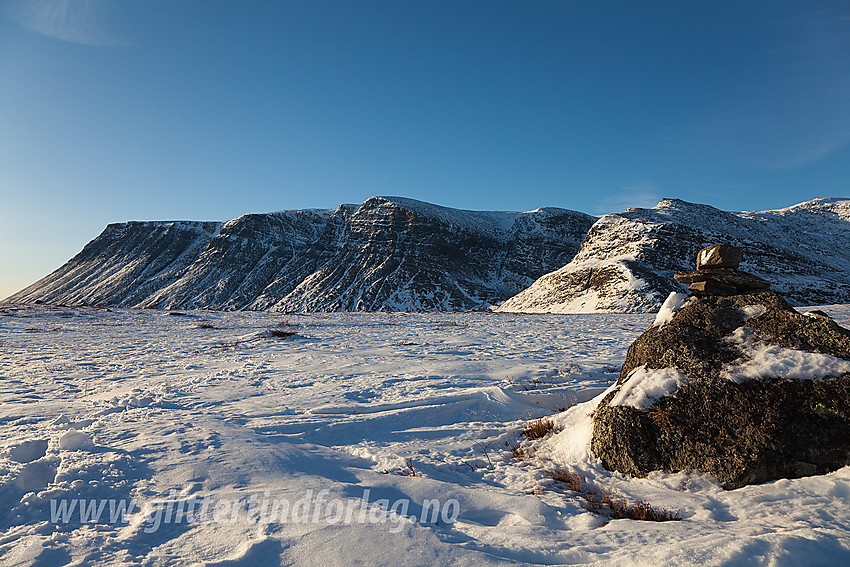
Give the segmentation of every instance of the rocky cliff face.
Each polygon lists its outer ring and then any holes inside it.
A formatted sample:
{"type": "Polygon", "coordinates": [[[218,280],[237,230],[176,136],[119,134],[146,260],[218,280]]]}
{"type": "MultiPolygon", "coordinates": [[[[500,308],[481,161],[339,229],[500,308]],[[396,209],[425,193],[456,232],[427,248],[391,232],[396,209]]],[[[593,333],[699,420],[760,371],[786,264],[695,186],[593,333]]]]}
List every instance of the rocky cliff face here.
{"type": "Polygon", "coordinates": [[[163,222],[113,224],[60,269],[11,297],[11,301],[163,308],[268,309],[287,311],[389,310],[464,310],[485,308],[520,292],[542,275],[569,262],[595,218],[575,211],[549,208],[523,213],[463,211],[396,197],[374,197],[359,205],[343,205],[334,210],[298,210],[245,216],[223,223],[163,222]]]}
{"type": "Polygon", "coordinates": [[[630,209],[622,213],[602,216],[589,230],[576,256],[565,266],[539,279],[530,287],[502,304],[499,311],[530,312],[656,311],[670,292],[685,289],[672,278],[675,272],[691,269],[697,250],[714,243],[727,242],[743,247],[747,252],[741,268],[773,282],[773,288],[795,304],[850,303],[850,200],[821,199],[774,211],[734,213],[678,200],[665,199],[652,209],[630,209]]]}

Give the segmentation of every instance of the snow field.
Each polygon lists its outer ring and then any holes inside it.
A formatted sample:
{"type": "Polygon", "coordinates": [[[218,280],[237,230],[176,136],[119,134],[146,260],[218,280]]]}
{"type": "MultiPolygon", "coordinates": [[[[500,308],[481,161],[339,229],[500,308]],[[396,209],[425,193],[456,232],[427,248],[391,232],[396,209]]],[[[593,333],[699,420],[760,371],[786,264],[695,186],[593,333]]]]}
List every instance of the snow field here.
{"type": "MultiPolygon", "coordinates": [[[[711,478],[692,474],[654,474],[646,479],[631,479],[602,469],[587,448],[594,400],[615,382],[628,345],[653,321],[654,315],[553,315],[404,313],[287,315],[274,313],[169,312],[0,306],[0,565],[352,565],[451,565],[562,564],[663,565],[840,564],[850,559],[850,471],[723,492],[711,478]],[[560,467],[577,471],[589,481],[628,499],[681,511],[683,521],[661,523],[613,520],[586,511],[580,498],[551,479],[550,472],[560,467]],[[523,424],[550,415],[557,432],[535,442],[521,438],[523,424]],[[263,501],[287,503],[286,522],[261,516],[263,501]],[[110,502],[135,504],[122,521],[110,522],[110,502]],[[80,521],[79,509],[104,502],[98,522],[80,521]],[[67,522],[55,517],[56,502],[78,502],[67,522]],[[426,504],[436,500],[445,514],[434,518],[426,504]],[[529,458],[514,461],[509,447],[520,447],[529,458]],[[178,521],[176,516],[192,508],[196,522],[178,521]],[[275,337],[274,330],[295,331],[295,336],[275,337]]],[[[850,320],[845,307],[820,308],[850,320]]]]}

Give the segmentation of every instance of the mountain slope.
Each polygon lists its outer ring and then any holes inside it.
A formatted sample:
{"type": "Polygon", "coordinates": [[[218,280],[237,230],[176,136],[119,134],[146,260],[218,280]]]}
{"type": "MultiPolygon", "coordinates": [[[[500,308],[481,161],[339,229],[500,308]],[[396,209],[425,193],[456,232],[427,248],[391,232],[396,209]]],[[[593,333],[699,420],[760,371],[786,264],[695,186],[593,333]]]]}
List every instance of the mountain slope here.
{"type": "Polygon", "coordinates": [[[503,303],[498,310],[509,312],[578,312],[615,311],[636,312],[657,310],[669,292],[684,289],[672,277],[675,272],[693,269],[696,252],[702,247],[719,242],[729,242],[745,248],[745,259],[742,268],[773,282],[773,288],[797,304],[849,303],[850,296],[850,201],[839,199],[819,199],[775,211],[733,213],[675,199],[664,199],[653,209],[629,209],[622,213],[602,216],[590,229],[577,254],[569,264],[542,277],[527,289],[503,303]]]}
{"type": "Polygon", "coordinates": [[[395,310],[467,310],[487,307],[521,291],[542,275],[569,262],[595,218],[579,212],[550,208],[523,213],[455,210],[400,197],[374,197],[359,205],[343,205],[334,210],[297,210],[243,216],[224,223],[129,223],[112,225],[60,269],[8,299],[12,301],[155,308],[270,309],[286,311],[395,310]]]}
{"type": "Polygon", "coordinates": [[[111,224],[70,261],[51,274],[10,297],[9,302],[32,302],[36,301],[96,305],[135,305],[150,294],[178,280],[188,267],[196,261],[219,230],[221,223],[184,221],[162,222],[132,222],[111,224]]]}

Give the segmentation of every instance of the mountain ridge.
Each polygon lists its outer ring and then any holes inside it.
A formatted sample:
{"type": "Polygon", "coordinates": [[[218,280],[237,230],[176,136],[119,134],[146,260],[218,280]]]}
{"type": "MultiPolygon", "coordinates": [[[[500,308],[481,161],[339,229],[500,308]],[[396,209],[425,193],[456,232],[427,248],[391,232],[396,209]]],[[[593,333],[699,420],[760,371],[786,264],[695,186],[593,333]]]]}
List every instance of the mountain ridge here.
{"type": "Polygon", "coordinates": [[[729,242],[745,249],[743,268],[772,282],[774,288],[795,304],[848,303],[850,297],[850,199],[821,198],[775,210],[734,213],[677,199],[664,199],[652,208],[633,208],[600,217],[588,232],[578,252],[569,264],[541,278],[524,291],[501,304],[497,310],[507,312],[576,313],[602,311],[640,312],[657,310],[670,291],[685,291],[672,277],[675,272],[693,269],[696,252],[705,246],[719,242],[729,242]]]}
{"type": "Polygon", "coordinates": [[[341,205],[335,209],[302,209],[243,215],[227,222],[171,221],[135,221],[111,224],[63,267],[9,298],[14,301],[173,309],[201,308],[222,309],[271,309],[283,311],[398,310],[465,310],[486,308],[519,292],[540,276],[570,261],[595,217],[557,207],[525,212],[465,211],[398,197],[373,197],[358,205],[341,205]]]}
{"type": "Polygon", "coordinates": [[[11,296],[8,301],[170,309],[206,308],[293,311],[457,310],[486,309],[515,312],[655,311],[670,292],[683,290],[671,275],[691,268],[697,249],[723,240],[743,247],[747,253],[742,267],[774,283],[774,288],[796,304],[850,303],[850,199],[820,198],[776,210],[732,212],[678,199],[663,199],[653,208],[636,208],[597,217],[566,209],[544,207],[525,212],[460,210],[402,197],[380,196],[330,209],[297,209],[247,214],[228,221],[134,221],[110,224],[76,256],[44,278],[11,296]]]}

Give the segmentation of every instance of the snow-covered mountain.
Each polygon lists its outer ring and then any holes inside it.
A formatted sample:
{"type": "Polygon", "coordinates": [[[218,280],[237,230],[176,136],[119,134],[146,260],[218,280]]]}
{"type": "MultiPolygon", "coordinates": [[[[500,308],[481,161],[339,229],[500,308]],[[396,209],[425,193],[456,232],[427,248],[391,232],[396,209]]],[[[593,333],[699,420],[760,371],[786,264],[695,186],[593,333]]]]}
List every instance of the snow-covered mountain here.
{"type": "Polygon", "coordinates": [[[291,210],[274,213],[245,215],[227,222],[132,222],[110,225],[71,260],[50,275],[12,296],[9,301],[156,308],[269,309],[285,311],[465,310],[483,308],[517,294],[541,276],[570,262],[595,218],[579,212],[551,207],[523,213],[455,210],[400,197],[372,197],[360,205],[343,205],[333,210],[291,210]]]}
{"type": "Polygon", "coordinates": [[[745,259],[740,268],[770,280],[774,288],[796,304],[850,303],[850,199],[819,199],[779,210],[733,213],[675,199],[665,199],[651,209],[636,208],[601,217],[589,230],[576,256],[565,266],[542,277],[527,289],[503,303],[498,310],[512,312],[579,312],[612,311],[635,312],[657,310],[670,292],[685,289],[671,277],[675,272],[694,269],[696,252],[703,247],[720,242],[728,242],[745,248],[745,259]]]}
{"type": "Polygon", "coordinates": [[[372,197],[360,205],[344,205],[332,210],[296,210],[247,215],[225,222],[131,222],[111,225],[60,269],[11,297],[11,301],[134,307],[238,309],[297,311],[456,310],[478,309],[501,303],[499,311],[534,312],[655,311],[670,291],[684,289],[672,277],[675,272],[693,269],[695,254],[703,246],[726,241],[745,248],[743,268],[772,282],[774,288],[796,304],[850,303],[850,199],[819,199],[779,210],[735,213],[669,198],[650,209],[632,209],[598,218],[566,209],[544,208],[524,213],[457,210],[399,197],[372,197]]]}

